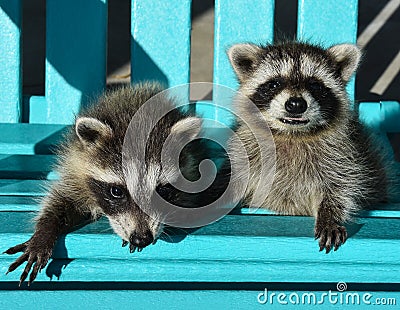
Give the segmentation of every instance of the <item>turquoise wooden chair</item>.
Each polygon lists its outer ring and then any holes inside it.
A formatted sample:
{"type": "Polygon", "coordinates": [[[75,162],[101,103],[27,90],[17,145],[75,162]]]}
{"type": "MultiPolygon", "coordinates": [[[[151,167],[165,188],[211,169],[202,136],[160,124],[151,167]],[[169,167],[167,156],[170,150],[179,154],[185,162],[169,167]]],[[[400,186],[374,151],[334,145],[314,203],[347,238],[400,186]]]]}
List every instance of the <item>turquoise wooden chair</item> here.
{"type": "MultiPolygon", "coordinates": [[[[107,222],[100,220],[60,239],[54,252],[53,259],[29,289],[26,285],[18,288],[19,270],[5,276],[6,270],[15,257],[0,254],[0,308],[119,308],[187,309],[203,307],[253,309],[263,303],[278,305],[278,293],[287,295],[280,300],[289,304],[298,297],[301,306],[303,293],[313,302],[313,294],[321,301],[321,294],[331,290],[345,302],[344,293],[354,293],[372,303],[392,302],[395,297],[400,304],[400,204],[388,204],[381,209],[363,213],[358,220],[359,224],[351,226],[350,238],[340,250],[327,255],[319,252],[313,236],[313,219],[308,217],[292,217],[267,214],[245,214],[246,210],[229,215],[219,221],[185,236],[175,236],[147,248],[140,254],[133,254],[121,247],[119,238],[113,234],[107,222]]],[[[45,84],[45,96],[22,95],[21,30],[21,0],[0,0],[0,90],[0,251],[30,238],[33,228],[32,220],[38,208],[35,198],[44,194],[42,186],[55,177],[51,168],[54,158],[51,149],[59,140],[62,133],[80,109],[105,88],[106,52],[107,0],[69,0],[47,1],[45,84]]],[[[158,79],[172,86],[189,82],[190,33],[191,27],[190,0],[171,1],[159,0],[146,1],[132,0],[131,48],[132,82],[148,79],[158,79]]],[[[225,53],[227,46],[244,41],[273,42],[274,1],[215,0],[214,83],[236,88],[237,84],[225,53]]],[[[298,38],[314,40],[327,45],[343,42],[355,42],[357,26],[357,0],[300,0],[298,12],[298,38]]],[[[360,103],[360,115],[367,124],[380,132],[383,140],[388,132],[399,132],[400,107],[398,102],[360,103]]],[[[218,118],[214,109],[201,110],[218,118]]],[[[352,97],[354,83],[348,89],[352,97]]],[[[331,303],[326,297],[323,305],[331,303]]]]}

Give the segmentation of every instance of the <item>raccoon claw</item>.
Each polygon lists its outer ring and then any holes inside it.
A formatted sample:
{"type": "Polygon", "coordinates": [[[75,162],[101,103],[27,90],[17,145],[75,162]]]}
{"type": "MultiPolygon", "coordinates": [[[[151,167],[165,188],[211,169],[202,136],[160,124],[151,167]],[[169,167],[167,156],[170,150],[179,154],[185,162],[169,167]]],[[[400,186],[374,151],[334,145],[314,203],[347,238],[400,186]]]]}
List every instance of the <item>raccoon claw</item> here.
{"type": "Polygon", "coordinates": [[[16,260],[10,265],[6,273],[6,275],[11,272],[18,268],[18,267],[26,261],[28,260],[28,254],[26,253],[24,253],[16,260]]]}
{"type": "Polygon", "coordinates": [[[3,252],[3,254],[8,254],[10,255],[15,254],[19,252],[24,252],[27,247],[28,243],[28,241],[10,248],[3,252]]]}
{"type": "Polygon", "coordinates": [[[319,240],[319,245],[320,251],[326,250],[327,255],[333,248],[335,252],[340,246],[346,242],[347,238],[347,232],[345,227],[337,224],[332,224],[334,225],[329,225],[319,230],[316,230],[315,234],[315,238],[319,240]]]}
{"type": "Polygon", "coordinates": [[[38,273],[46,266],[48,261],[51,256],[52,252],[52,246],[49,245],[47,246],[43,244],[43,239],[36,240],[36,239],[32,238],[26,242],[13,247],[8,249],[5,253],[11,255],[20,252],[24,253],[14,261],[9,267],[6,274],[7,274],[15,270],[25,262],[27,263],[20,277],[19,286],[26,280],[29,274],[28,287],[36,278],[38,273]]]}
{"type": "Polygon", "coordinates": [[[122,240],[122,247],[126,247],[127,246],[129,242],[125,240],[122,240]]]}
{"type": "Polygon", "coordinates": [[[143,249],[142,247],[138,247],[133,245],[134,244],[130,244],[129,247],[130,253],[134,253],[137,249],[137,252],[141,252],[143,249]]]}

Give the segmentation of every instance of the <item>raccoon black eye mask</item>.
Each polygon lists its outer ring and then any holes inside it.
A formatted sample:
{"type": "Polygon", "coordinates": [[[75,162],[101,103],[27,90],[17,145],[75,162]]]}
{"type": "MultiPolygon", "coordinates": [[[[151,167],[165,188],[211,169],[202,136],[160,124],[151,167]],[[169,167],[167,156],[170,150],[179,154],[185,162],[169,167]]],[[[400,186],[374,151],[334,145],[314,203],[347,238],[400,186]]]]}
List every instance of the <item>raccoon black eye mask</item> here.
{"type": "MultiPolygon", "coordinates": [[[[239,91],[250,99],[262,113],[271,130],[276,148],[276,173],[270,190],[269,181],[257,178],[259,168],[269,159],[258,156],[249,157],[252,171],[244,203],[250,205],[255,201],[263,201],[254,206],[270,209],[282,214],[295,215],[307,215],[315,217],[315,238],[319,240],[319,248],[327,253],[332,249],[336,250],[347,240],[347,232],[344,225],[360,208],[386,199],[387,177],[381,158],[367,131],[360,123],[356,114],[351,108],[345,87],[358,66],[361,56],[361,50],[353,44],[341,44],[326,48],[299,42],[286,42],[281,44],[261,46],[250,44],[238,44],[231,47],[228,52],[229,59],[240,83],[239,91]],[[269,190],[268,196],[263,195],[269,190]]],[[[258,145],[246,124],[239,118],[237,132],[250,154],[258,145]]],[[[247,101],[236,100],[234,108],[240,117],[251,120],[251,110],[247,101]]],[[[229,144],[229,152],[235,159],[235,151],[238,147],[232,140],[229,144]]]]}
{"type": "MultiPolygon", "coordinates": [[[[155,125],[147,143],[146,156],[143,163],[136,158],[128,158],[133,162],[123,167],[122,150],[125,133],[132,118],[145,102],[163,90],[158,84],[146,83],[131,87],[126,87],[104,94],[94,106],[83,112],[77,117],[74,128],[60,149],[58,166],[59,180],[52,184],[47,195],[41,202],[41,211],[37,217],[34,234],[29,240],[8,249],[4,252],[8,254],[23,253],[8,267],[8,273],[13,271],[19,266],[27,262],[20,278],[20,285],[29,275],[29,284],[35,279],[38,272],[46,266],[58,237],[87,222],[93,221],[102,216],[107,217],[113,229],[122,239],[122,246],[129,246],[130,252],[140,251],[155,241],[163,231],[163,225],[157,216],[149,216],[135,203],[132,192],[128,191],[129,183],[136,192],[136,196],[144,197],[143,201],[150,201],[149,197],[157,193],[174,205],[195,206],[202,200],[194,196],[185,197],[173,192],[173,187],[164,181],[160,166],[161,149],[167,136],[179,141],[183,136],[193,140],[201,130],[201,120],[187,112],[176,109],[174,103],[165,97],[158,97],[157,107],[150,111],[156,111],[161,102],[172,110],[155,125]],[[129,170],[132,176],[130,180],[125,179],[124,169],[129,170]]],[[[186,148],[181,152],[180,168],[188,179],[197,179],[199,158],[205,158],[206,147],[186,148]]],[[[173,180],[177,172],[173,166],[165,168],[173,180]]]]}

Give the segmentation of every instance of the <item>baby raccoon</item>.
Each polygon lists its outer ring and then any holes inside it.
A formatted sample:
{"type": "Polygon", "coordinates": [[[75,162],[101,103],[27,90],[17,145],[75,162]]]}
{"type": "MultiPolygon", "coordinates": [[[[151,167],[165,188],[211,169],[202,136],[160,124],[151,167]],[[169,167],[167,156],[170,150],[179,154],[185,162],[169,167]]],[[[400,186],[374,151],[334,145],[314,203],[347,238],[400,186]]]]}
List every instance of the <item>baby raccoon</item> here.
{"type": "MultiPolygon", "coordinates": [[[[239,120],[237,132],[248,152],[250,163],[250,177],[244,202],[270,209],[282,214],[293,215],[307,215],[315,217],[315,238],[319,240],[320,250],[326,249],[327,254],[332,248],[336,249],[347,240],[347,232],[343,224],[350,219],[353,214],[363,206],[386,199],[386,177],[384,167],[370,137],[360,123],[356,114],[352,109],[346,93],[345,87],[358,66],[361,56],[361,50],[352,44],[335,45],[327,49],[305,43],[293,42],[286,42],[274,45],[260,46],[249,44],[238,44],[231,47],[227,53],[240,83],[240,92],[252,101],[263,115],[271,131],[276,150],[276,169],[272,185],[271,180],[257,178],[263,162],[268,162],[269,158],[263,158],[253,152],[263,145],[258,145],[249,129],[244,122],[239,120]],[[271,189],[267,197],[261,195],[271,189]]],[[[233,109],[244,119],[251,117],[251,108],[242,100],[237,100],[233,109]]],[[[231,142],[229,153],[233,153],[238,146],[231,142]]]]}
{"type": "MultiPolygon", "coordinates": [[[[130,251],[141,250],[155,241],[164,228],[156,214],[149,216],[134,201],[132,191],[141,191],[140,195],[146,195],[150,204],[153,194],[156,192],[173,204],[179,204],[179,195],[171,192],[171,184],[167,182],[163,172],[168,171],[170,182],[178,173],[175,167],[161,167],[161,149],[166,138],[180,139],[184,138],[195,139],[201,128],[201,120],[190,114],[174,108],[173,102],[165,97],[158,98],[153,112],[162,104],[171,109],[153,128],[146,145],[146,152],[142,158],[145,162],[139,162],[134,158],[126,162],[130,167],[123,167],[123,152],[124,137],[131,120],[135,113],[144,103],[162,90],[158,84],[147,83],[132,87],[126,87],[107,93],[100,98],[98,103],[80,114],[76,119],[75,125],[59,152],[59,161],[57,167],[60,177],[51,187],[48,194],[41,203],[42,208],[36,220],[36,227],[33,235],[28,241],[10,248],[4,253],[11,254],[24,252],[8,269],[10,273],[27,260],[27,264],[20,278],[20,284],[26,279],[32,267],[29,283],[35,279],[38,272],[46,266],[58,237],[88,220],[97,220],[102,214],[108,218],[113,230],[123,239],[122,246],[130,245],[130,251]],[[126,170],[132,179],[126,179],[126,170]]],[[[181,153],[179,166],[183,175],[194,178],[198,171],[196,165],[196,152],[190,153],[194,149],[186,148],[181,153]]],[[[143,124],[153,116],[151,112],[138,121],[143,124]]],[[[168,165],[168,161],[162,164],[168,165]]]]}

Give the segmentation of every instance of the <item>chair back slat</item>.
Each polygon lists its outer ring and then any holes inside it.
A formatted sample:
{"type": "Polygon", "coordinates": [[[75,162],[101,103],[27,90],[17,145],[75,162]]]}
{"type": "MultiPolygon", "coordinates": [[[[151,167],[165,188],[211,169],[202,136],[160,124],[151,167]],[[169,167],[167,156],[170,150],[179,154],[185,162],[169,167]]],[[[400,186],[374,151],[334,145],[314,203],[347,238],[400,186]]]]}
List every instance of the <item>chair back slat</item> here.
{"type": "MultiPolygon", "coordinates": [[[[46,35],[45,96],[35,96],[28,99],[29,107],[22,104],[21,32],[22,16],[22,0],[7,1],[0,0],[0,47],[2,51],[0,62],[0,85],[2,89],[0,122],[7,123],[21,122],[22,114],[30,123],[71,124],[76,113],[105,88],[106,66],[107,12],[107,0],[47,0],[46,21],[46,35]]],[[[189,82],[190,64],[191,0],[176,1],[168,0],[160,0],[146,1],[132,0],[131,47],[131,79],[133,83],[145,80],[159,80],[169,87],[189,82]]],[[[237,81],[226,54],[227,49],[233,44],[247,41],[262,44],[273,41],[274,15],[275,5],[274,0],[263,0],[252,2],[250,6],[248,0],[215,0],[215,15],[213,79],[214,83],[237,89],[237,81]]],[[[358,0],[299,0],[297,39],[320,43],[325,46],[343,42],[355,42],[357,29],[358,0]]],[[[208,106],[205,111],[215,119],[223,119],[226,115],[219,110],[208,106]]],[[[351,99],[354,99],[354,78],[347,87],[351,99]]],[[[214,92],[214,100],[219,93],[214,92]]]]}
{"type": "Polygon", "coordinates": [[[274,9],[274,0],[251,1],[251,6],[248,0],[243,0],[233,1],[229,0],[215,0],[215,21],[214,44],[214,75],[213,79],[214,83],[227,86],[237,90],[238,86],[235,75],[226,54],[228,48],[233,44],[247,42],[262,44],[273,41],[274,9]]]}
{"type": "MultiPolygon", "coordinates": [[[[309,41],[320,44],[327,47],[339,43],[355,43],[357,38],[358,6],[358,0],[326,0],[322,1],[316,0],[299,0],[298,13],[297,39],[309,41]]],[[[354,99],[354,77],[349,83],[347,87],[347,91],[351,99],[354,99]]]]}
{"type": "MultiPolygon", "coordinates": [[[[273,41],[274,9],[274,0],[253,1],[250,6],[248,1],[244,0],[233,1],[227,0],[215,0],[214,42],[213,82],[217,85],[223,85],[236,90],[238,87],[237,79],[227,56],[227,51],[232,44],[247,42],[262,44],[273,41]]],[[[208,118],[211,118],[226,124],[232,124],[233,120],[232,114],[225,110],[220,108],[216,108],[209,105],[199,105],[196,110],[208,118]]],[[[225,105],[227,92],[226,89],[216,87],[213,92],[213,100],[221,105],[225,105]]]]}
{"type": "Polygon", "coordinates": [[[190,43],[191,21],[191,0],[182,0],[178,1],[170,0],[154,0],[150,1],[132,0],[131,41],[131,79],[133,83],[148,80],[157,80],[169,87],[187,83],[189,82],[190,72],[190,43]]]}
{"type": "Polygon", "coordinates": [[[0,103],[0,122],[5,123],[17,123],[21,120],[22,110],[22,95],[21,46],[22,3],[22,0],[0,0],[0,49],[1,53],[0,62],[0,86],[1,90],[0,103]]]}
{"type": "Polygon", "coordinates": [[[46,15],[46,31],[45,100],[36,106],[32,103],[30,107],[30,123],[36,123],[69,124],[73,122],[75,114],[105,88],[106,64],[107,12],[107,0],[88,0],[84,1],[76,0],[51,0],[47,2],[46,15]]]}
{"type": "Polygon", "coordinates": [[[298,24],[297,33],[298,39],[315,41],[324,45],[329,45],[346,42],[349,43],[356,43],[358,8],[358,0],[326,0],[322,1],[316,0],[300,0],[298,8],[298,24]]]}

